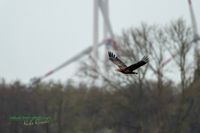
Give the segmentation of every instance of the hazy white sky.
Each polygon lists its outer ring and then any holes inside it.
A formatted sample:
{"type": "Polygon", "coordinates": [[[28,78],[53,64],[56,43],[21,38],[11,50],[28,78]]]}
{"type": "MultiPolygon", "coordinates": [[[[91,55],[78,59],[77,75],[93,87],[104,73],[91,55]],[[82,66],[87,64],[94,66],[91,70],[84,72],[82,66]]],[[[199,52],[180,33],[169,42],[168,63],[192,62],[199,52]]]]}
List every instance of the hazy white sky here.
{"type": "MultiPolygon", "coordinates": [[[[4,78],[8,81],[12,81],[18,79],[25,82],[29,81],[33,77],[42,75],[78,53],[87,47],[91,45],[92,41],[93,13],[93,0],[0,0],[0,62],[1,60],[0,69],[0,77],[4,78]]],[[[123,29],[139,26],[141,22],[145,22],[148,24],[166,24],[175,19],[182,17],[190,24],[190,17],[188,4],[187,0],[110,0],[110,18],[113,30],[116,34],[120,34],[123,29]]],[[[77,63],[69,66],[61,70],[48,78],[49,79],[61,80],[65,81],[75,73],[77,63]]],[[[200,0],[192,0],[195,14],[199,29],[200,26],[200,0]]]]}

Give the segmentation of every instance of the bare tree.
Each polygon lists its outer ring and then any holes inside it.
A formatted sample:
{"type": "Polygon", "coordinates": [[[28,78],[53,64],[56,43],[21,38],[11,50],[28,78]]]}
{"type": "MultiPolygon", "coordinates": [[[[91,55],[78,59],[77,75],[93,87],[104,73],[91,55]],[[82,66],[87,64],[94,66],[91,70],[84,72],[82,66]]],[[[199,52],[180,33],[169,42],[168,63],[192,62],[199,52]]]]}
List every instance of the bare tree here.
{"type": "Polygon", "coordinates": [[[182,92],[184,93],[184,91],[188,85],[187,82],[188,81],[187,74],[189,74],[189,70],[191,69],[191,65],[187,64],[189,63],[188,59],[188,55],[191,48],[192,37],[191,34],[192,34],[191,30],[192,29],[187,27],[184,20],[180,19],[177,21],[172,23],[167,29],[168,43],[168,50],[171,55],[179,68],[180,69],[181,85],[182,92]],[[175,58],[174,55],[174,54],[176,54],[175,58]]]}
{"type": "Polygon", "coordinates": [[[173,118],[174,123],[174,127],[175,127],[172,132],[182,132],[182,130],[184,130],[183,126],[190,111],[193,104],[193,102],[188,101],[187,97],[185,92],[191,83],[191,78],[193,73],[191,71],[194,65],[192,61],[192,58],[189,53],[190,53],[192,46],[193,39],[192,34],[191,28],[187,26],[184,20],[183,19],[179,19],[176,21],[171,23],[171,25],[166,28],[166,36],[170,39],[167,39],[168,43],[167,47],[166,47],[173,58],[173,59],[177,65],[180,71],[180,76],[181,82],[180,80],[181,88],[182,92],[180,97],[179,98],[176,110],[176,116],[174,120],[173,118]]]}

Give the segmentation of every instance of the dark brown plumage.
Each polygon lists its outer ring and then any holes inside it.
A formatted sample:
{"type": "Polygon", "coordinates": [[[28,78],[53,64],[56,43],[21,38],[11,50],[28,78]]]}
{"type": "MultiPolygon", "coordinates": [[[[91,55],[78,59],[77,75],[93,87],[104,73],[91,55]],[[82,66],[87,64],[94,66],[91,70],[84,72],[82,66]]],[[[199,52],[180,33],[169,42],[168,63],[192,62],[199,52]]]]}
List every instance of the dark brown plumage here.
{"type": "Polygon", "coordinates": [[[137,73],[133,71],[135,70],[149,62],[149,58],[146,56],[143,57],[142,60],[141,60],[138,62],[129,66],[125,66],[127,65],[119,59],[116,55],[109,51],[108,53],[109,57],[110,62],[111,61],[119,67],[120,68],[116,70],[118,71],[125,74],[137,74],[137,73]]]}

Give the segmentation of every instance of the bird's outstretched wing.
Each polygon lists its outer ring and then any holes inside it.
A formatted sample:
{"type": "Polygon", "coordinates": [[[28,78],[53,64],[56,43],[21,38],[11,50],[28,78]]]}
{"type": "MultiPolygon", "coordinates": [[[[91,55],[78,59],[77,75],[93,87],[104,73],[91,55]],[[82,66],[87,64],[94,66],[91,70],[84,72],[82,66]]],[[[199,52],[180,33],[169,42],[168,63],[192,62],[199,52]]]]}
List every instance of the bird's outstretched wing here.
{"type": "Polygon", "coordinates": [[[132,71],[144,65],[149,62],[149,60],[148,56],[145,56],[142,58],[143,59],[138,62],[127,67],[126,69],[130,69],[128,70],[132,71]]]}
{"type": "Polygon", "coordinates": [[[111,52],[109,50],[108,54],[109,56],[109,60],[110,60],[115,64],[121,69],[123,69],[127,68],[127,67],[124,62],[123,62],[115,55],[111,52]]]}

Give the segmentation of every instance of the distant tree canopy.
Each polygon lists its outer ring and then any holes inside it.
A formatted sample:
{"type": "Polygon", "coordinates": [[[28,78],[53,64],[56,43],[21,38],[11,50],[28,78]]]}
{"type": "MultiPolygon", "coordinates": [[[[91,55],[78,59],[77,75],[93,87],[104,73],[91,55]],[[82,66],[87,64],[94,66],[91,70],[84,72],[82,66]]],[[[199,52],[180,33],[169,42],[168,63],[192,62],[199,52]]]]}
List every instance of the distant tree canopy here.
{"type": "Polygon", "coordinates": [[[139,28],[134,28],[123,32],[123,35],[118,37],[120,45],[118,53],[122,58],[127,58],[131,62],[138,60],[144,55],[148,54],[150,57],[150,64],[144,68],[139,70],[139,76],[125,76],[112,71],[112,66],[106,74],[102,71],[98,71],[84,64],[82,70],[84,70],[81,76],[88,77],[93,81],[97,80],[96,76],[102,80],[100,85],[90,84],[90,80],[86,83],[82,82],[78,85],[71,82],[65,84],[53,81],[40,83],[34,86],[27,85],[17,81],[11,83],[1,80],[0,85],[0,132],[5,133],[86,133],[160,133],[200,133],[200,119],[199,115],[200,109],[200,80],[198,71],[199,69],[199,63],[198,49],[194,55],[196,57],[192,60],[189,59],[192,57],[190,52],[193,47],[191,29],[187,26],[183,20],[179,19],[168,26],[149,26],[144,24],[139,28]],[[8,119],[12,116],[46,116],[51,117],[53,121],[45,124],[28,126],[21,122],[13,122],[8,119]],[[177,72],[180,76],[180,85],[176,85],[173,80],[169,80],[167,76],[169,67],[177,67],[177,72]],[[162,66],[164,61],[175,53],[179,53],[172,59],[175,64],[167,66],[162,66]]]}

